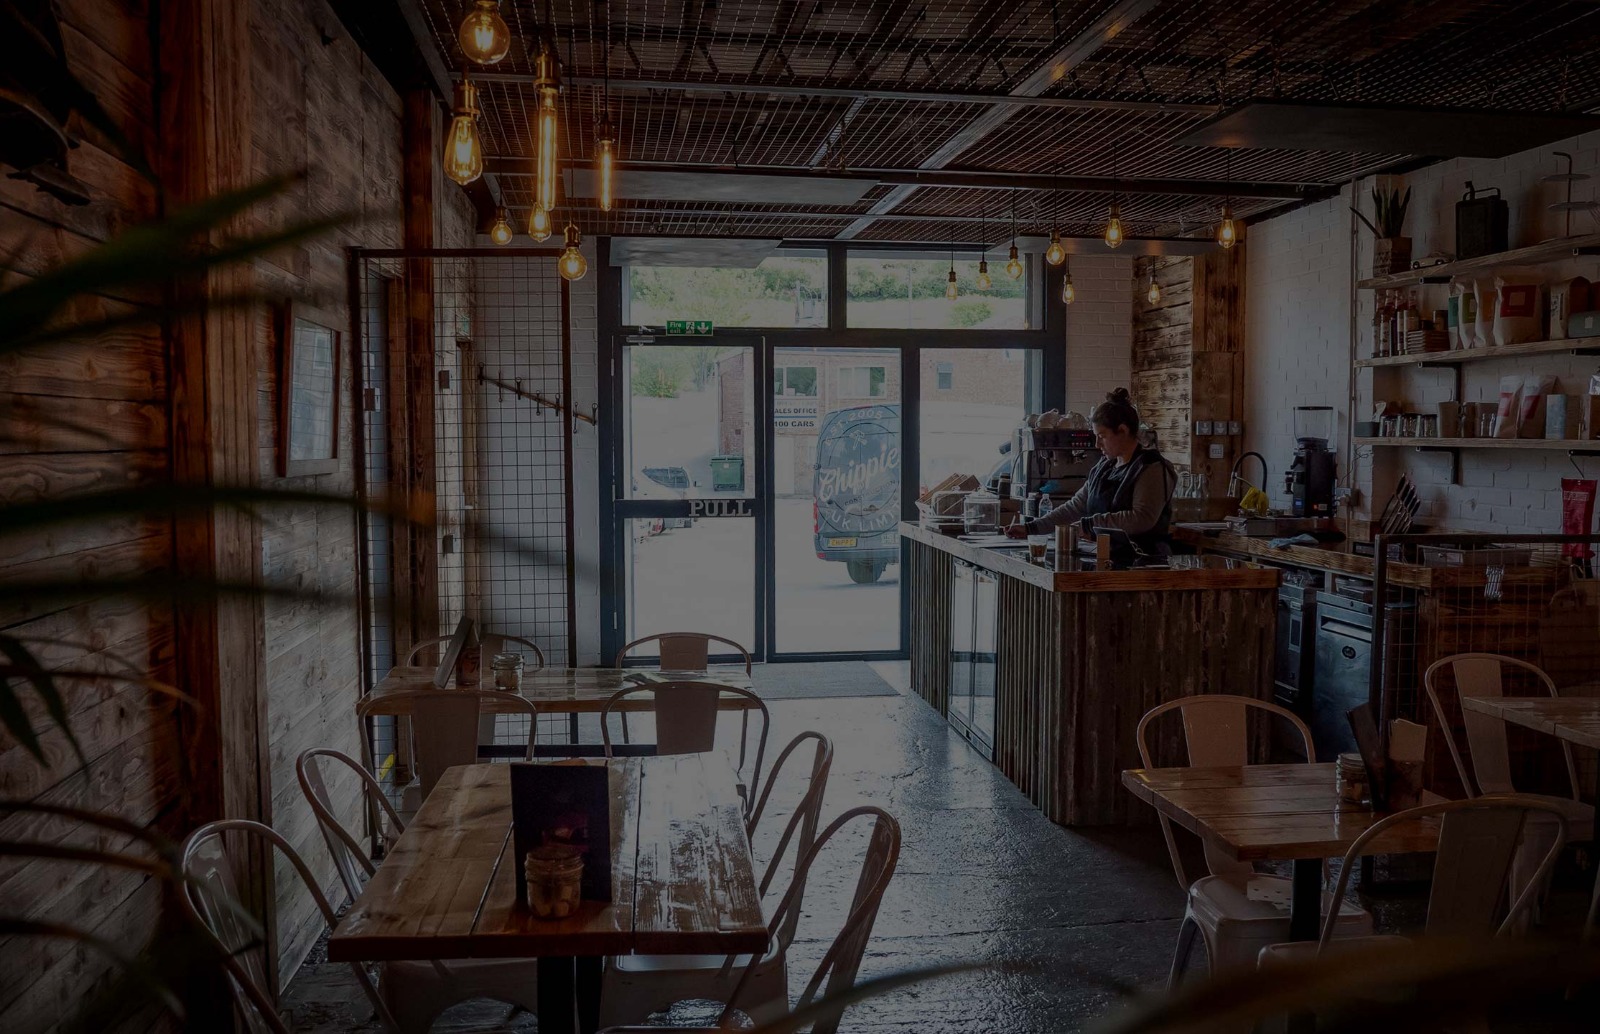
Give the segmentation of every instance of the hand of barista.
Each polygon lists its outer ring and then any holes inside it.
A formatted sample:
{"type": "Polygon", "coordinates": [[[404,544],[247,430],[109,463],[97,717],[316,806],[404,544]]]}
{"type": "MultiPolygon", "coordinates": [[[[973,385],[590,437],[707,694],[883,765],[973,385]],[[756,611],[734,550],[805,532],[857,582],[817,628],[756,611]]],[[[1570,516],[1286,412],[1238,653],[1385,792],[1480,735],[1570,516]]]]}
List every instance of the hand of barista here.
{"type": "Polygon", "coordinates": [[[1026,526],[1028,522],[1019,519],[1006,527],[1005,532],[1005,536],[1010,539],[1022,539],[1027,537],[1028,533],[1026,526]]]}

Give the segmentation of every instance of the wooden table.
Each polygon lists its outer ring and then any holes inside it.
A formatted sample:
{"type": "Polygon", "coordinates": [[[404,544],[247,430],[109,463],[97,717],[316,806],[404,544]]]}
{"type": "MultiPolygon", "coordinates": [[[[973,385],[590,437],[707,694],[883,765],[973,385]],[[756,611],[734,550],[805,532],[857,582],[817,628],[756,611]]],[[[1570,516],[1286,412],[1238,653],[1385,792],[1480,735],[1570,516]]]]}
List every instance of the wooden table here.
{"type": "MultiPolygon", "coordinates": [[[[1323,861],[1332,856],[1343,856],[1355,839],[1383,816],[1361,806],[1344,803],[1337,794],[1334,764],[1293,764],[1234,767],[1125,770],[1122,783],[1138,798],[1152,805],[1165,817],[1213,843],[1234,858],[1244,861],[1293,861],[1290,927],[1292,940],[1315,940],[1320,932],[1323,861]]],[[[1435,851],[1439,826],[1434,819],[1396,826],[1364,845],[1364,855],[1435,851]]]]}
{"type": "MultiPolygon", "coordinates": [[[[523,672],[520,695],[536,704],[541,713],[569,715],[569,744],[537,744],[537,756],[602,756],[603,748],[598,744],[578,743],[578,715],[600,713],[608,699],[621,688],[670,681],[689,681],[720,684],[733,689],[752,690],[752,680],[741,668],[691,672],[589,668],[545,668],[523,672]]],[[[365,702],[370,714],[410,714],[410,706],[397,698],[393,710],[384,707],[384,698],[409,690],[433,689],[433,667],[397,666],[380,681],[365,702]]],[[[620,701],[616,711],[630,713],[654,711],[655,701],[646,693],[620,701]]],[[[723,710],[752,710],[756,703],[741,694],[723,693],[719,705],[723,710]]],[[[479,750],[483,756],[522,756],[521,748],[509,747],[498,752],[493,749],[479,750]]],[[[617,745],[616,753],[644,753],[654,748],[641,744],[617,745]]]]}
{"type": "Polygon", "coordinates": [[[612,794],[612,902],[585,902],[577,916],[559,920],[538,920],[516,903],[508,765],[474,765],[449,768],[328,941],[331,962],[414,959],[538,958],[540,1031],[572,1031],[575,1012],[584,1032],[596,1029],[600,957],[611,954],[728,954],[764,952],[767,934],[733,773],[720,754],[615,759],[607,763],[612,794]]]}

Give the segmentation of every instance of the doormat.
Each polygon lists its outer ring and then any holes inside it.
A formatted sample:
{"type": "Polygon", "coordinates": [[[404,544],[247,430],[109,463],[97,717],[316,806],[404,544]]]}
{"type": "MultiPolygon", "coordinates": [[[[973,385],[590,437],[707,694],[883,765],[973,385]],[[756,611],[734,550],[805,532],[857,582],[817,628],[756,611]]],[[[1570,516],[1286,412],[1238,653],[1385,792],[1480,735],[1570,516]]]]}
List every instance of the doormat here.
{"type": "Polygon", "coordinates": [[[866,662],[857,661],[760,664],[755,667],[753,675],[754,690],[761,698],[772,700],[897,696],[897,691],[880,677],[866,662]]]}

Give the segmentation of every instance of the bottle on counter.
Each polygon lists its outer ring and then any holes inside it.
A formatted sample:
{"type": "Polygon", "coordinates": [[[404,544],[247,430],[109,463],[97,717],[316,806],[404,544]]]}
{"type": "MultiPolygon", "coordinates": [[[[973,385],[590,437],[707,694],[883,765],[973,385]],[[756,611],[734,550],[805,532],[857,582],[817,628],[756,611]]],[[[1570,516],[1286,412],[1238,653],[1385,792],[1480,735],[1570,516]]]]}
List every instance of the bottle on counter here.
{"type": "Polygon", "coordinates": [[[1054,505],[1048,493],[1041,493],[1038,504],[1038,508],[1037,517],[1042,519],[1050,513],[1054,507],[1054,505]]]}
{"type": "Polygon", "coordinates": [[[1039,498],[1039,493],[1035,492],[1029,492],[1024,500],[1023,515],[1024,519],[1032,520],[1038,517],[1039,498]]]}

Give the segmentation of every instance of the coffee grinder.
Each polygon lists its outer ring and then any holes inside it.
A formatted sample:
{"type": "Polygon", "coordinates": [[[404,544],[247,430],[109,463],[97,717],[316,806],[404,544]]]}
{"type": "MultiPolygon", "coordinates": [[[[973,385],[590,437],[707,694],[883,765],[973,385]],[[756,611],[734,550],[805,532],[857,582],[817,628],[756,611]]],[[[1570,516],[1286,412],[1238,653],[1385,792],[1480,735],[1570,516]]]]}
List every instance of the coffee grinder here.
{"type": "Polygon", "coordinates": [[[1285,488],[1292,497],[1292,516],[1315,518],[1332,517],[1337,473],[1335,455],[1329,448],[1333,427],[1333,408],[1326,406],[1295,407],[1293,420],[1296,448],[1294,462],[1285,475],[1285,488]]]}

